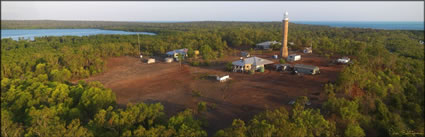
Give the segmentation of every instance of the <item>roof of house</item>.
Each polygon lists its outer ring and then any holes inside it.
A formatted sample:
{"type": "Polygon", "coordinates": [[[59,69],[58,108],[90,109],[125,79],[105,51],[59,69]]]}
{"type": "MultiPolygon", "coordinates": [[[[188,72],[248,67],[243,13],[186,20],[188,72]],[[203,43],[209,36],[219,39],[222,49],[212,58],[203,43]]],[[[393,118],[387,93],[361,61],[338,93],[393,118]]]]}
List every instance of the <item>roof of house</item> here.
{"type": "Polygon", "coordinates": [[[169,55],[174,55],[175,53],[182,54],[186,54],[188,50],[189,49],[183,48],[185,49],[179,49],[167,52],[166,54],[169,55]]]}
{"type": "Polygon", "coordinates": [[[245,64],[260,65],[272,64],[275,63],[269,60],[264,59],[257,57],[253,56],[255,57],[246,58],[242,60],[238,60],[231,63],[234,65],[240,66],[244,66],[245,64]]]}
{"type": "Polygon", "coordinates": [[[300,64],[296,64],[295,63],[294,68],[301,68],[314,70],[315,69],[319,69],[319,67],[310,65],[300,64]]]}
{"type": "Polygon", "coordinates": [[[265,42],[264,42],[256,44],[258,46],[268,46],[274,44],[282,44],[280,42],[274,41],[267,41],[265,42]]]}

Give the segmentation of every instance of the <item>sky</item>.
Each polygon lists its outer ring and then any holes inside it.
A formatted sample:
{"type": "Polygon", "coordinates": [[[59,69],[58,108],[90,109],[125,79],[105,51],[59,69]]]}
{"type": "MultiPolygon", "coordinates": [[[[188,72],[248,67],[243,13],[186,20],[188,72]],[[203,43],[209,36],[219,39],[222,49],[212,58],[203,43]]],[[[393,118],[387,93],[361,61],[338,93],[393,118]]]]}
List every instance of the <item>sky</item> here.
{"type": "Polygon", "coordinates": [[[424,22],[424,1],[397,2],[393,1],[370,2],[364,1],[344,2],[330,1],[308,2],[307,1],[301,2],[269,1],[265,2],[253,1],[213,2],[180,1],[168,2],[164,1],[158,2],[139,1],[137,2],[123,2],[113,1],[97,2],[93,1],[89,2],[76,1],[50,2],[49,1],[39,2],[9,1],[7,2],[1,1],[1,20],[63,20],[118,21],[282,21],[284,12],[288,11],[289,20],[294,21],[419,21],[424,22]]]}

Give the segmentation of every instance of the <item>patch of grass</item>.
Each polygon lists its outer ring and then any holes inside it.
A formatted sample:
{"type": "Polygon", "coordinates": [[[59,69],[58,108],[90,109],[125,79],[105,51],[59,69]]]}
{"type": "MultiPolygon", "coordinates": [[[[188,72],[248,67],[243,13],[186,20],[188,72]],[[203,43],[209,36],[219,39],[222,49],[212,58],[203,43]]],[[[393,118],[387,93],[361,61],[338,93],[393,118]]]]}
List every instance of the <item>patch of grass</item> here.
{"type": "Polygon", "coordinates": [[[253,75],[254,73],[255,75],[255,70],[254,69],[250,69],[249,72],[249,74],[253,75]]]}
{"type": "Polygon", "coordinates": [[[209,74],[207,73],[199,73],[193,77],[195,81],[196,80],[200,80],[199,79],[203,80],[208,78],[209,74]]]}
{"type": "Polygon", "coordinates": [[[200,64],[200,62],[198,61],[193,61],[189,63],[191,66],[199,66],[200,64]]]}
{"type": "Polygon", "coordinates": [[[230,62],[226,63],[226,65],[225,70],[230,72],[231,71],[233,70],[233,64],[230,62]]]}
{"type": "Polygon", "coordinates": [[[201,97],[201,92],[197,90],[192,90],[192,97],[201,97]]]}
{"type": "Polygon", "coordinates": [[[198,103],[198,112],[203,112],[207,111],[207,103],[202,101],[198,103]]]}
{"type": "Polygon", "coordinates": [[[218,106],[214,103],[210,104],[209,107],[213,110],[215,110],[217,107],[218,106]]]}

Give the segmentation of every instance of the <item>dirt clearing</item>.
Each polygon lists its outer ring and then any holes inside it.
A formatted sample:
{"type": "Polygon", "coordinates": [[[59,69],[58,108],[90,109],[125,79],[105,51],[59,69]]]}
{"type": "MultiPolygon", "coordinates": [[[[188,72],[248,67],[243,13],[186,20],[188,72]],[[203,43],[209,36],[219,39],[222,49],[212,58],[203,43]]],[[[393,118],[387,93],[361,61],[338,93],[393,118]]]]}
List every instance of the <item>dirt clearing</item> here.
{"type": "MultiPolygon", "coordinates": [[[[207,129],[209,135],[213,135],[217,130],[231,125],[233,119],[238,118],[245,120],[249,120],[252,116],[269,108],[275,108],[280,106],[291,107],[288,102],[295,99],[299,96],[307,96],[311,102],[311,107],[320,107],[325,99],[324,93],[322,93],[324,84],[330,81],[335,81],[343,65],[329,65],[328,59],[311,54],[302,55],[302,60],[295,63],[307,64],[319,66],[321,74],[313,76],[309,75],[300,76],[272,70],[267,70],[263,73],[257,73],[253,75],[243,73],[229,72],[224,72],[224,65],[220,66],[202,67],[194,67],[186,65],[181,66],[175,62],[169,64],[161,62],[153,64],[148,64],[141,62],[139,58],[129,57],[118,57],[107,59],[107,70],[102,74],[85,79],[85,81],[99,81],[116,93],[118,105],[124,106],[128,103],[137,103],[141,102],[150,103],[159,102],[163,104],[168,115],[173,115],[182,110],[189,108],[196,110],[198,102],[203,101],[207,103],[209,107],[207,112],[201,113],[207,118],[209,125],[207,129]],[[201,77],[208,74],[229,74],[232,80],[227,82],[222,83],[201,77]]],[[[271,56],[277,53],[271,52],[271,53],[255,55],[278,63],[278,59],[272,59],[271,56]]],[[[234,61],[240,58],[237,56],[231,56],[222,59],[219,61],[234,61]]]]}

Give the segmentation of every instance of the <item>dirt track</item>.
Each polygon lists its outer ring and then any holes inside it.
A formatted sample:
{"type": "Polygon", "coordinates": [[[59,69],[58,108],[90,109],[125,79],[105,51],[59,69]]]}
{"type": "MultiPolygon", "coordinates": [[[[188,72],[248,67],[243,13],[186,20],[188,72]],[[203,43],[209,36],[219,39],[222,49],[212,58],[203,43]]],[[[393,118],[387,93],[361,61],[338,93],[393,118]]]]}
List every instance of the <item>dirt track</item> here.
{"type": "MultiPolygon", "coordinates": [[[[295,99],[299,96],[308,96],[312,104],[310,107],[319,107],[324,100],[323,85],[329,81],[335,81],[339,72],[343,66],[339,65],[327,66],[329,61],[324,58],[320,58],[314,55],[309,54],[307,55],[302,55],[302,61],[296,63],[311,64],[319,66],[321,74],[315,76],[307,75],[301,76],[269,70],[263,73],[257,73],[253,75],[223,71],[224,66],[200,67],[193,67],[185,65],[181,68],[178,63],[172,63],[168,64],[164,63],[148,64],[142,63],[138,58],[128,57],[123,57],[111,58],[107,60],[107,71],[102,74],[86,79],[86,81],[99,81],[116,93],[118,104],[123,105],[130,103],[144,102],[148,103],[157,102],[161,102],[164,106],[167,114],[172,115],[187,108],[196,109],[198,101],[204,101],[211,106],[213,103],[216,108],[210,108],[208,112],[201,114],[205,116],[209,123],[208,132],[210,136],[219,129],[225,128],[230,125],[233,119],[238,118],[245,120],[249,120],[254,115],[262,111],[267,108],[275,108],[283,105],[290,109],[288,102],[295,99]],[[230,82],[220,83],[214,80],[202,79],[198,76],[205,73],[210,74],[229,74],[232,79],[230,82]],[[194,97],[192,91],[199,91],[202,97],[194,97]]],[[[279,62],[270,58],[273,53],[258,55],[257,56],[279,62]]],[[[234,56],[222,59],[222,61],[234,61],[240,57],[234,56]]]]}

